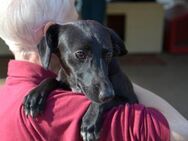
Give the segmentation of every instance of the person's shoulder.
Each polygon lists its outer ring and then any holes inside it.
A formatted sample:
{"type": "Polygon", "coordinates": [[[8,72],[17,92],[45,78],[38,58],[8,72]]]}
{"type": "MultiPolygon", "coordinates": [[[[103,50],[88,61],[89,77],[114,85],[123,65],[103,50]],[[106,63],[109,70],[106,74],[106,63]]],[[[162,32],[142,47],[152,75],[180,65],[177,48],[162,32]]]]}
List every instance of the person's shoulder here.
{"type": "Polygon", "coordinates": [[[111,109],[110,111],[105,114],[105,118],[103,126],[103,128],[108,129],[108,131],[103,130],[106,137],[110,136],[109,133],[111,133],[114,138],[118,139],[119,137],[123,137],[123,141],[124,140],[128,140],[132,141],[137,140],[147,140],[148,138],[152,138],[156,140],[167,141],[169,140],[169,126],[167,121],[161,112],[153,108],[147,107],[141,104],[127,104],[123,105],[120,105],[111,109]],[[111,131],[113,131],[113,135],[112,133],[111,131]],[[123,132],[123,136],[122,135],[123,132]]]}
{"type": "MultiPolygon", "coordinates": [[[[65,118],[65,116],[69,116],[70,113],[72,117],[74,114],[75,118],[82,118],[80,117],[84,114],[91,102],[84,94],[80,93],[72,92],[73,91],[58,90],[54,90],[49,96],[46,102],[46,111],[48,112],[52,112],[51,114],[55,115],[60,116],[61,119],[61,115],[65,115],[62,118],[65,118]]],[[[46,113],[49,114],[51,113],[46,113]]]]}
{"type": "Polygon", "coordinates": [[[74,103],[78,102],[81,103],[89,102],[89,103],[91,102],[83,93],[75,92],[68,90],[59,89],[55,90],[49,95],[48,100],[53,100],[51,99],[62,101],[60,100],[64,100],[64,102],[66,101],[70,101],[70,100],[74,103]]]}
{"type": "Polygon", "coordinates": [[[80,123],[81,119],[82,118],[90,103],[90,102],[83,94],[79,93],[75,93],[71,91],[59,90],[54,90],[48,97],[43,108],[41,113],[33,118],[33,117],[25,115],[23,110],[22,108],[21,116],[23,116],[19,119],[24,119],[23,122],[24,123],[27,130],[28,130],[36,136],[39,134],[45,138],[47,141],[46,137],[53,138],[50,140],[61,140],[60,138],[64,138],[62,140],[66,140],[65,137],[69,135],[75,136],[75,138],[79,136],[80,123]],[[55,133],[56,135],[53,134],[55,133]],[[58,137],[55,136],[57,135],[58,137]]]}

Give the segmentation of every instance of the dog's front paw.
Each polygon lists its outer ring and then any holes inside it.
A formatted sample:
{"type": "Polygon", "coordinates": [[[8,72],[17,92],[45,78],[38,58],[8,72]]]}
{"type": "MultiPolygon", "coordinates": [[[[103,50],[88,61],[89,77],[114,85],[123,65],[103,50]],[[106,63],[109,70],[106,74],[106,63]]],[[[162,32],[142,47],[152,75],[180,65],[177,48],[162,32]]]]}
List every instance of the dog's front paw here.
{"type": "Polygon", "coordinates": [[[103,114],[102,110],[103,110],[100,105],[96,103],[92,103],[89,107],[82,119],[81,126],[81,135],[84,141],[98,141],[100,136],[100,133],[102,125],[102,112],[103,114]]]}
{"type": "Polygon", "coordinates": [[[97,127],[94,125],[86,125],[82,123],[81,128],[81,135],[83,139],[83,141],[98,141],[99,137],[99,133],[97,127]]]}
{"type": "Polygon", "coordinates": [[[34,117],[43,112],[46,99],[45,94],[44,94],[41,92],[36,88],[34,89],[30,92],[29,93],[25,98],[23,103],[25,114],[28,116],[29,115],[33,117],[34,117]]]}

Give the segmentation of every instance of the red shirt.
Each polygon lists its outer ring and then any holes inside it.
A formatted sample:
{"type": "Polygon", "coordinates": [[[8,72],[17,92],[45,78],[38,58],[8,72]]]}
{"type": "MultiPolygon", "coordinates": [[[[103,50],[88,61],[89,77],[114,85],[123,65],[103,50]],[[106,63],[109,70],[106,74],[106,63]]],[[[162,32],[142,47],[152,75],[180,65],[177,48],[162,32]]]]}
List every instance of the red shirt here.
{"type": "MultiPolygon", "coordinates": [[[[22,61],[15,61],[13,60],[9,62],[8,75],[5,85],[0,88],[0,140],[3,141],[81,141],[80,130],[80,122],[83,115],[91,102],[83,95],[78,93],[74,93],[70,91],[56,90],[50,94],[47,101],[44,113],[34,119],[30,117],[25,116],[22,103],[24,98],[31,89],[35,87],[44,79],[48,77],[56,77],[56,75],[49,71],[47,71],[38,65],[22,61]]],[[[128,105],[130,104],[126,104],[115,107],[105,114],[105,119],[103,123],[103,127],[101,130],[101,136],[100,141],[169,141],[170,139],[169,127],[167,121],[161,113],[152,108],[147,108],[140,104],[128,105]]]]}

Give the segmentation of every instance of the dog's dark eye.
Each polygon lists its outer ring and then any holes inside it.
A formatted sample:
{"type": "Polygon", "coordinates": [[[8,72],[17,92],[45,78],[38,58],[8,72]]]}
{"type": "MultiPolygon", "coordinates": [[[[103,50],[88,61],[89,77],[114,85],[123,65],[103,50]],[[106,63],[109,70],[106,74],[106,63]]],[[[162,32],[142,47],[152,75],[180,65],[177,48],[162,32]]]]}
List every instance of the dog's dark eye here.
{"type": "Polygon", "coordinates": [[[87,56],[86,52],[81,50],[75,52],[75,57],[80,60],[85,60],[87,56]]]}
{"type": "Polygon", "coordinates": [[[112,58],[113,54],[112,52],[107,52],[105,55],[105,60],[108,62],[110,62],[112,58]]]}

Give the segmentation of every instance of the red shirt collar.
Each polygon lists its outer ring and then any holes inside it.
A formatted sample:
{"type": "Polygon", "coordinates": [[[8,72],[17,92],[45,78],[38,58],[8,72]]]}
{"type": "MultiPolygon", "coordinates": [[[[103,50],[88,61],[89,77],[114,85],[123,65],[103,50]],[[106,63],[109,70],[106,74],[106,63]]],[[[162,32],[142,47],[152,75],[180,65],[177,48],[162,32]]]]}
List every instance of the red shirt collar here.
{"type": "Polygon", "coordinates": [[[51,71],[45,69],[41,66],[36,64],[25,61],[23,61],[11,60],[8,65],[8,78],[16,78],[20,79],[19,78],[31,80],[35,80],[35,81],[39,82],[48,77],[54,77],[54,79],[57,75],[51,71]]]}

